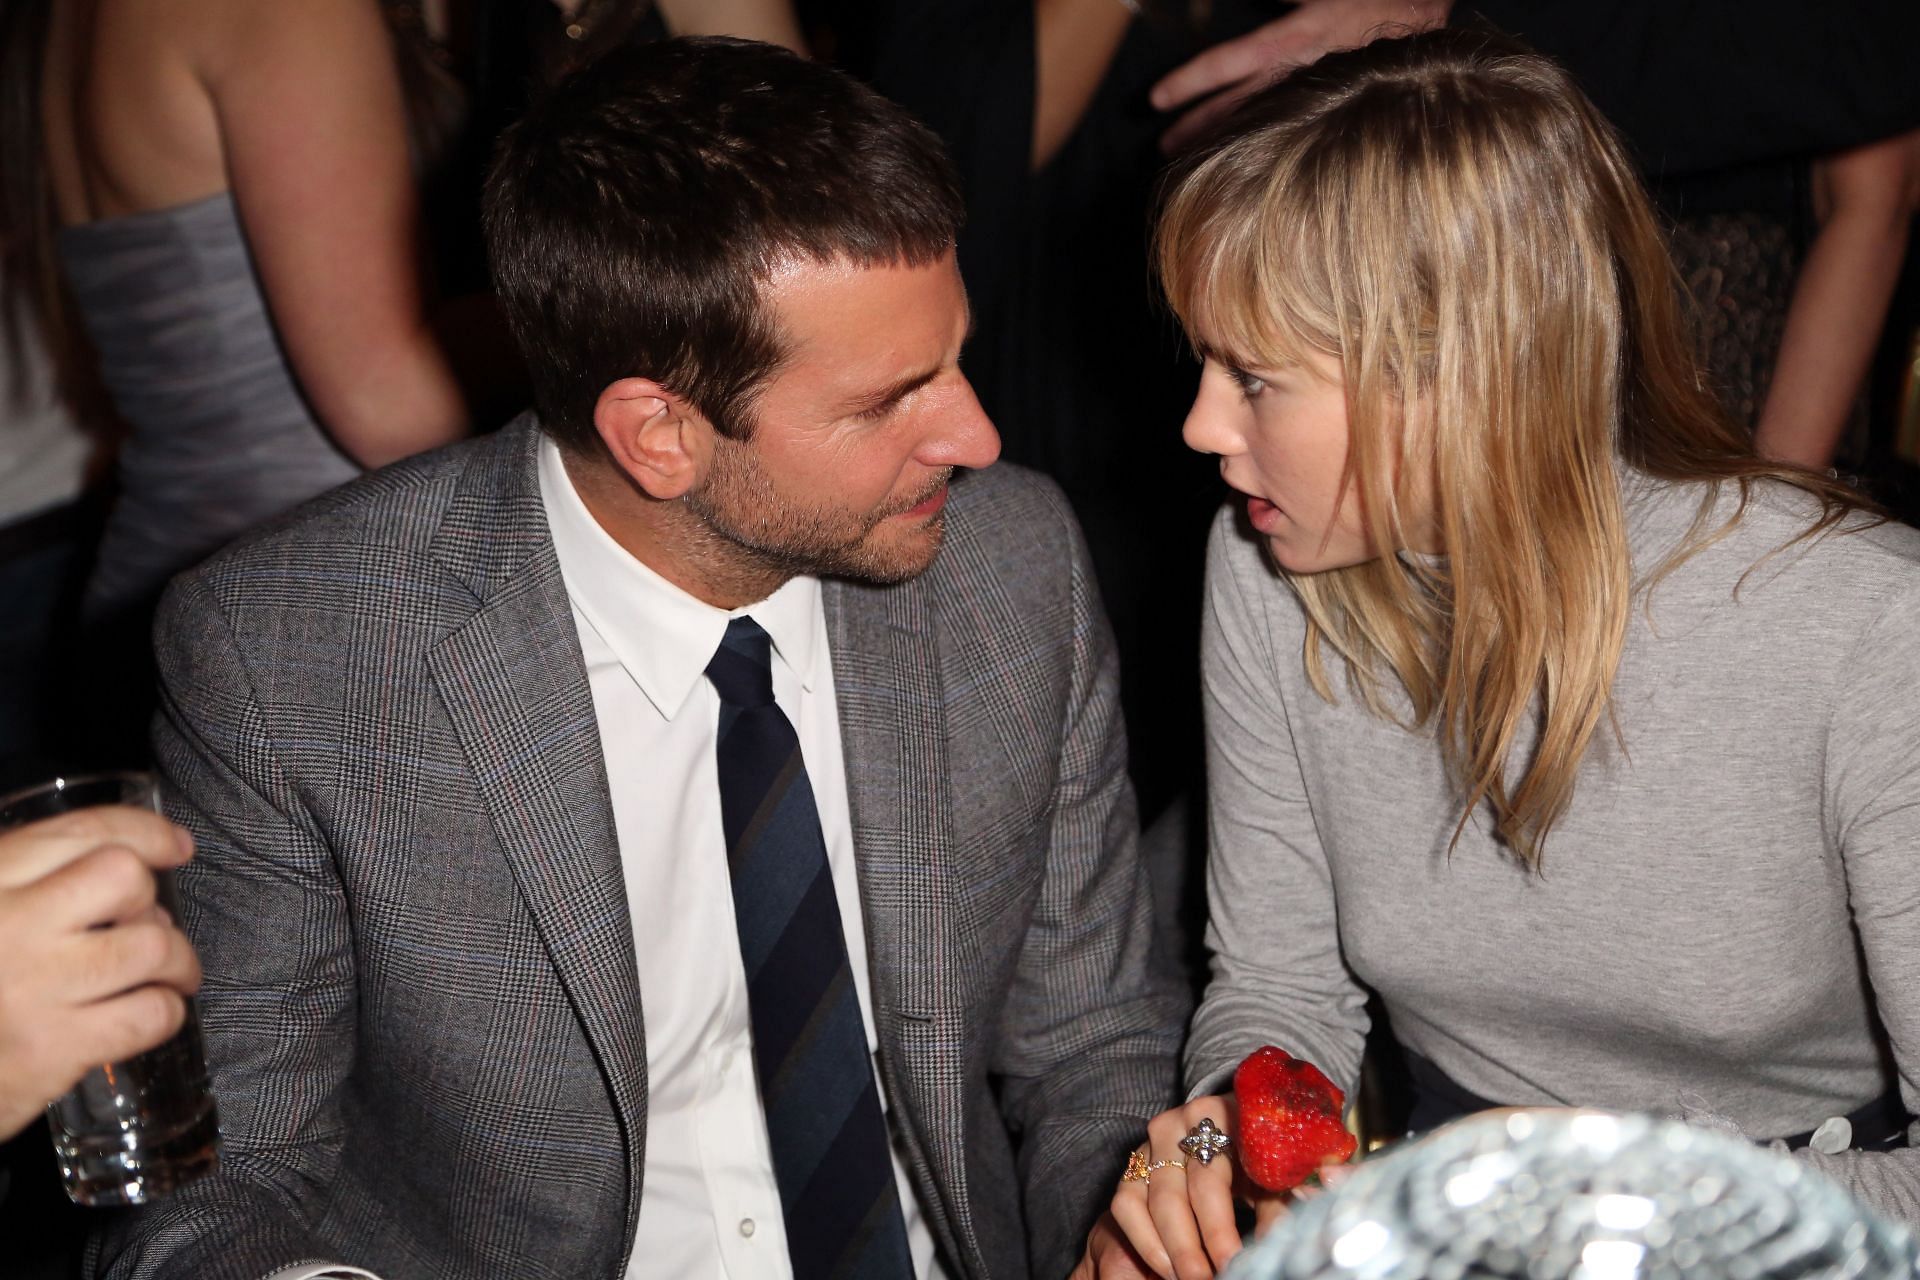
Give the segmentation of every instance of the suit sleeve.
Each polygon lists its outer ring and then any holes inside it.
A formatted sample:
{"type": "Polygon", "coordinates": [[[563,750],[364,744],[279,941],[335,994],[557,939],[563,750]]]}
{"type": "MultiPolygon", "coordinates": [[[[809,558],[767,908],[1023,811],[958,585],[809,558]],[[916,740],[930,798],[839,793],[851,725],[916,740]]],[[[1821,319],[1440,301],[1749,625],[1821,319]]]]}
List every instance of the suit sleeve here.
{"type": "Polygon", "coordinates": [[[1478,19],[1517,37],[1568,67],[1604,114],[1626,135],[1649,174],[1682,175],[1741,165],[1819,155],[1880,139],[1920,124],[1920,79],[1911,72],[1912,51],[1920,44],[1920,7],[1909,0],[1859,0],[1840,6],[1809,0],[1760,0],[1734,5],[1717,0],[1473,0],[1455,7],[1455,24],[1478,19]]]}
{"type": "Polygon", "coordinates": [[[188,577],[168,591],[155,627],[163,699],[153,738],[168,816],[188,828],[197,842],[196,858],[178,878],[184,926],[199,952],[205,974],[199,1000],[210,1074],[221,1118],[222,1146],[218,1173],[142,1210],[116,1217],[89,1243],[88,1275],[121,1280],[255,1280],[291,1264],[326,1260],[364,1264],[378,1260],[336,1258],[307,1229],[337,1175],[342,1128],[337,1094],[355,1056],[355,972],[345,898],[327,845],[286,773],[235,636],[210,592],[188,577]]]}
{"type": "Polygon", "coordinates": [[[1224,515],[1215,525],[1209,549],[1202,631],[1202,689],[1207,748],[1209,834],[1207,939],[1213,967],[1186,1052],[1186,1076],[1192,1096],[1224,1092],[1238,1063],[1252,1050],[1269,1043],[1314,1063],[1351,1096],[1357,1082],[1367,1026],[1363,991],[1344,963],[1340,946],[1333,878],[1313,820],[1283,689],[1277,677],[1280,662],[1300,663],[1297,619],[1281,635],[1266,606],[1294,610],[1292,598],[1224,515]]]}
{"type": "Polygon", "coordinates": [[[1050,491],[1061,537],[1070,546],[1069,581],[1059,584],[1071,597],[1070,681],[1042,884],[1003,1013],[994,1070],[1002,1081],[1002,1107],[1015,1133],[1034,1276],[1064,1276],[1081,1254],[1087,1233],[1109,1199],[1127,1151],[1141,1139],[1147,1119],[1175,1103],[1178,1049],[1188,1005],[1179,984],[1154,960],[1150,886],[1138,849],[1138,827],[1119,705],[1117,656],[1080,531],[1056,491],[1050,491]]]}
{"type": "MultiPolygon", "coordinates": [[[[1920,652],[1913,639],[1920,631],[1920,591],[1908,589],[1888,604],[1851,654],[1830,721],[1825,783],[1830,839],[1839,846],[1845,869],[1850,907],[1880,1019],[1890,1044],[1902,1101],[1910,1114],[1920,1114],[1920,862],[1920,652]]],[[[1862,1201],[1906,1223],[1920,1222],[1920,1146],[1887,1153],[1795,1153],[1833,1177],[1862,1201]]],[[[1909,1129],[1910,1140],[1920,1144],[1920,1123],[1909,1129]]]]}

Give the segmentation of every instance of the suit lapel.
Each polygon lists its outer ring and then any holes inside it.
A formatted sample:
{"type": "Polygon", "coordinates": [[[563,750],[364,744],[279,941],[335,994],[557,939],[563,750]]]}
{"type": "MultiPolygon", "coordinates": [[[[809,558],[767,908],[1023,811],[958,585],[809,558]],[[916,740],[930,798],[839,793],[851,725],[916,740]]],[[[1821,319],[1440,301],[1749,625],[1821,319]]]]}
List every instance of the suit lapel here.
{"type": "Polygon", "coordinates": [[[948,875],[951,823],[945,726],[931,598],[921,582],[884,589],[830,581],[825,596],[874,1003],[890,1106],[906,1140],[924,1203],[947,1252],[973,1277],[986,1274],[966,1187],[965,1031],[957,985],[958,972],[948,875]]]}
{"type": "Polygon", "coordinates": [[[646,1103],[645,1054],[636,959],[602,748],[578,638],[538,492],[534,430],[520,424],[502,433],[494,448],[465,473],[435,542],[435,553],[476,595],[477,609],[466,623],[445,637],[430,659],[431,672],[465,752],[520,892],[610,1088],[626,1141],[627,1244],[636,1230],[644,1162],[646,1103]]]}

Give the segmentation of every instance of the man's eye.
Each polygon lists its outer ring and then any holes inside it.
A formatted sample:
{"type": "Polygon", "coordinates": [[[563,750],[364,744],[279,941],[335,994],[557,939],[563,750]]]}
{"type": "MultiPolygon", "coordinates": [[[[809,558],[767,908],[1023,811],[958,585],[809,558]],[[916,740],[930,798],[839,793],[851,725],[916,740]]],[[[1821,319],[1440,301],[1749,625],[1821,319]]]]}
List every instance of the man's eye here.
{"type": "Polygon", "coordinates": [[[1258,396],[1265,388],[1266,384],[1259,378],[1243,369],[1228,367],[1226,372],[1245,398],[1250,400],[1258,396]]]}
{"type": "Polygon", "coordinates": [[[891,416],[900,403],[896,400],[890,400],[861,411],[857,416],[860,421],[876,422],[883,420],[891,416]]]}

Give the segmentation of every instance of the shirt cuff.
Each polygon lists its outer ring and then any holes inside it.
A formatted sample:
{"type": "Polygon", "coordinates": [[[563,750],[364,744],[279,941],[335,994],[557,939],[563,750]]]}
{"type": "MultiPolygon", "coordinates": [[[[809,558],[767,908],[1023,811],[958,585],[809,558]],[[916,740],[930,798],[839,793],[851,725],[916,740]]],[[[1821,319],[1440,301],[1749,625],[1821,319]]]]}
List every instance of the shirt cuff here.
{"type": "Polygon", "coordinates": [[[302,1262],[276,1270],[263,1280],[382,1280],[375,1273],[343,1264],[323,1262],[302,1262]]]}

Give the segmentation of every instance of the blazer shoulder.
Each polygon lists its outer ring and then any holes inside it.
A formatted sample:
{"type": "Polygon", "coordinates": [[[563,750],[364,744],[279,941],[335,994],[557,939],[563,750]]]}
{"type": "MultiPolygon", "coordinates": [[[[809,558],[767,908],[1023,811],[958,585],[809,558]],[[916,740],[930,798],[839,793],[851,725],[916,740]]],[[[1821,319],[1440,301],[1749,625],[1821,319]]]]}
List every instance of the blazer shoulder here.
{"type": "MultiPolygon", "coordinates": [[[[309,606],[324,606],[346,579],[381,579],[389,590],[403,591],[409,582],[423,577],[440,530],[479,476],[490,482],[490,473],[511,469],[526,442],[505,431],[413,457],[360,477],[250,531],[202,563],[178,576],[169,595],[190,582],[224,604],[259,603],[269,584],[276,582],[299,588],[299,598],[309,606]]],[[[524,485],[537,505],[537,488],[529,478],[524,485]]]]}
{"type": "Polygon", "coordinates": [[[1000,663],[1011,668],[1030,663],[1036,654],[1050,655],[1040,667],[1066,669],[1065,657],[1090,636],[1107,637],[1104,607],[1086,543],[1066,497],[1052,480],[1020,467],[1004,463],[955,479],[945,542],[921,589],[940,602],[939,614],[968,663],[1000,663]]]}
{"type": "Polygon", "coordinates": [[[1051,478],[1016,464],[1001,462],[983,470],[965,474],[954,482],[948,529],[951,546],[987,557],[999,565],[1020,565],[1031,571],[1052,565],[1056,572],[1068,570],[1075,561],[1085,559],[1084,539],[1068,498],[1051,478]]]}
{"type": "Polygon", "coordinates": [[[168,645],[195,626],[186,614],[214,609],[236,624],[245,618],[303,618],[303,630],[331,635],[360,621],[381,626],[441,621],[472,609],[472,589],[449,551],[449,528],[481,527],[491,550],[540,540],[546,529],[528,435],[511,428],[398,462],[334,489],[250,532],[176,578],[161,599],[156,627],[156,645],[168,645]]]}

